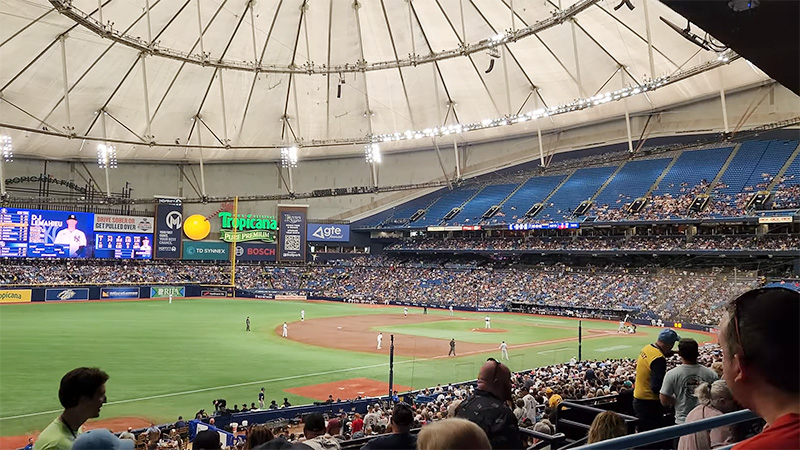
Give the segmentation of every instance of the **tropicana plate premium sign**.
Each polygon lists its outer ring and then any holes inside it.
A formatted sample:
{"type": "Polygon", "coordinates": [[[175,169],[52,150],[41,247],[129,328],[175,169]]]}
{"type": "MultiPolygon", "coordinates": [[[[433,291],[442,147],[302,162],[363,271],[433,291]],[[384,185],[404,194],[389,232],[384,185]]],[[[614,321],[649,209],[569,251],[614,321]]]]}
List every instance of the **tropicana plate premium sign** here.
{"type": "Polygon", "coordinates": [[[234,242],[234,232],[238,230],[238,235],[235,237],[237,242],[251,241],[258,240],[266,242],[275,242],[278,227],[277,218],[270,216],[247,214],[238,214],[237,218],[230,212],[219,212],[217,216],[221,219],[220,239],[227,242],[234,242]]]}

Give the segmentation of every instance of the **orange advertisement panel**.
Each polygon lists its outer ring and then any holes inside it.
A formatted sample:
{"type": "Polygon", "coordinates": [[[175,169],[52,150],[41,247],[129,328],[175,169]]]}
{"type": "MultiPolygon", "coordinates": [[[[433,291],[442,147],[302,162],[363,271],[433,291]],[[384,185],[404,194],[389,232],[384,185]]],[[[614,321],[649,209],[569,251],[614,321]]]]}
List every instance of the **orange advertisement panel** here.
{"type": "Polygon", "coordinates": [[[20,303],[31,302],[31,295],[32,291],[29,289],[4,289],[0,291],[0,303],[20,303]]]}

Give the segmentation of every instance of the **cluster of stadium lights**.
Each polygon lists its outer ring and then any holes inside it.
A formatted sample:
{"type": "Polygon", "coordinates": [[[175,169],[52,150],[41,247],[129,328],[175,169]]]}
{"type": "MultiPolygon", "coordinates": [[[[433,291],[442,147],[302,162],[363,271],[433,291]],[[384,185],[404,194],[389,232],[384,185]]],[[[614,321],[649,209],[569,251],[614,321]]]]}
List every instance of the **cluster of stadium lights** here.
{"type": "Polygon", "coordinates": [[[374,164],[381,163],[382,159],[379,144],[375,143],[365,144],[365,158],[367,163],[374,164]]]}
{"type": "Polygon", "coordinates": [[[2,146],[3,160],[6,162],[13,162],[13,154],[12,139],[10,136],[2,135],[0,139],[2,142],[2,146]]]}
{"type": "Polygon", "coordinates": [[[98,165],[100,169],[107,169],[105,168],[113,169],[117,169],[117,161],[116,150],[115,146],[103,144],[98,144],[97,149],[98,165]]]}
{"type": "Polygon", "coordinates": [[[283,168],[293,168],[297,167],[298,159],[298,147],[294,146],[289,147],[281,148],[281,164],[283,168]]]}
{"type": "Polygon", "coordinates": [[[569,112],[587,109],[595,106],[656,89],[670,82],[670,76],[663,76],[637,85],[629,86],[612,92],[602,93],[586,99],[579,99],[567,104],[548,108],[544,108],[524,113],[470,123],[428,128],[421,130],[408,130],[403,133],[379,134],[370,136],[369,139],[374,143],[399,141],[446,136],[452,134],[458,134],[464,132],[499,127],[569,112]]]}

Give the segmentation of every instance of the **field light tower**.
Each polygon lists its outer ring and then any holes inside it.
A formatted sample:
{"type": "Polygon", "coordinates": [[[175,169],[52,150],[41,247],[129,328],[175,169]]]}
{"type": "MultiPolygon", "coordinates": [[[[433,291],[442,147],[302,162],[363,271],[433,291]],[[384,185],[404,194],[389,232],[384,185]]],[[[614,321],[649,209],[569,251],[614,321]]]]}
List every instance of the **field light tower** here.
{"type": "Polygon", "coordinates": [[[378,187],[377,169],[377,164],[382,163],[382,158],[379,143],[370,143],[365,145],[365,158],[366,162],[370,165],[372,174],[373,187],[376,188],[378,187]]]}
{"type": "Polygon", "coordinates": [[[5,185],[4,164],[9,163],[13,161],[13,156],[12,137],[3,134],[0,138],[0,144],[2,144],[2,149],[3,157],[0,161],[0,197],[5,198],[7,194],[5,185]]]}
{"type": "Polygon", "coordinates": [[[298,159],[298,150],[297,146],[287,147],[281,148],[281,166],[287,169],[288,173],[289,181],[289,190],[290,194],[294,194],[293,183],[293,171],[292,169],[297,167],[298,159]]]}

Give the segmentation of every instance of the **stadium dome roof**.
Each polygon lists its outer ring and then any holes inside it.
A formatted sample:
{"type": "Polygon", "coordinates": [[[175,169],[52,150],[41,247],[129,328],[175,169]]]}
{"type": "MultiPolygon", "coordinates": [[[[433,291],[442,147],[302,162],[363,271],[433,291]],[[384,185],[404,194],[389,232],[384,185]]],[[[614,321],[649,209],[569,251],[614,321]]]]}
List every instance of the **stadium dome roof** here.
{"type": "MultiPolygon", "coordinates": [[[[763,72],[733,53],[703,50],[658,19],[662,17],[684,29],[687,21],[656,0],[631,0],[634,9],[606,0],[359,0],[11,0],[0,3],[0,127],[13,138],[17,155],[94,159],[96,144],[106,138],[116,146],[118,158],[158,161],[197,160],[201,144],[205,161],[280,160],[280,147],[298,145],[301,159],[363,154],[365,142],[380,141],[384,151],[431,147],[433,134],[443,143],[487,140],[535,132],[537,124],[545,131],[594,122],[624,114],[626,104],[631,113],[658,110],[718,93],[721,81],[726,89],[747,87],[769,80],[763,72]],[[613,93],[628,85],[629,91],[613,93]]],[[[723,46],[692,25],[691,32],[709,41],[718,51],[723,46]]]]}

